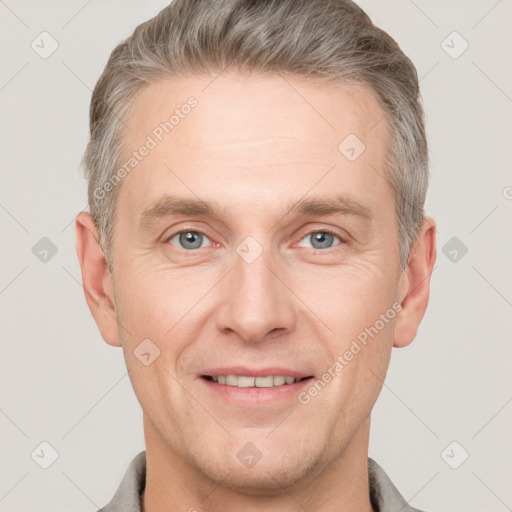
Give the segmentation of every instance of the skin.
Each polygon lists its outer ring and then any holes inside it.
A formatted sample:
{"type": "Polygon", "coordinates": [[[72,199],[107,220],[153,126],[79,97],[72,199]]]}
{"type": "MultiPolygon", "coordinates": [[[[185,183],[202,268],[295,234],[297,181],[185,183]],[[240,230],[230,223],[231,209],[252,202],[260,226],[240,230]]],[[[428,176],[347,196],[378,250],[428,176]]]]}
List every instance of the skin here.
{"type": "Polygon", "coordinates": [[[125,157],[142,145],[148,134],[192,95],[199,103],[121,183],[116,207],[113,273],[108,272],[91,216],[83,211],[76,218],[77,248],[87,302],[106,343],[122,347],[132,385],[143,410],[147,458],[147,476],[142,508],[147,512],[196,509],[202,511],[245,510],[370,511],[367,466],[370,414],[385,378],[392,347],[404,347],[413,340],[428,303],[430,277],[436,256],[435,223],[426,218],[404,271],[400,267],[393,191],[383,177],[388,125],[373,94],[366,87],[351,85],[320,85],[289,77],[244,75],[227,71],[216,78],[210,76],[157,81],[138,94],[127,122],[125,157]],[[213,393],[198,374],[206,368],[236,365],[259,369],[268,366],[292,367],[318,379],[364,330],[397,303],[403,309],[305,406],[295,396],[271,404],[245,405],[213,393]],[[164,194],[218,202],[224,209],[219,216],[205,218],[189,214],[162,218],[143,229],[138,225],[142,212],[164,194]],[[365,206],[370,217],[352,214],[295,216],[286,212],[289,200],[331,197],[337,191],[365,206]],[[352,163],[337,148],[351,132],[364,142],[366,150],[352,163]],[[254,262],[248,264],[235,249],[250,234],[264,250],[254,262]],[[133,353],[143,339],[150,339],[161,352],[147,367],[133,353]],[[242,464],[236,454],[250,441],[262,456],[251,468],[242,464]],[[194,250],[175,234],[179,230],[204,232],[202,248],[194,250]],[[336,232],[324,248],[314,249],[312,235],[327,228],[336,232]]]}

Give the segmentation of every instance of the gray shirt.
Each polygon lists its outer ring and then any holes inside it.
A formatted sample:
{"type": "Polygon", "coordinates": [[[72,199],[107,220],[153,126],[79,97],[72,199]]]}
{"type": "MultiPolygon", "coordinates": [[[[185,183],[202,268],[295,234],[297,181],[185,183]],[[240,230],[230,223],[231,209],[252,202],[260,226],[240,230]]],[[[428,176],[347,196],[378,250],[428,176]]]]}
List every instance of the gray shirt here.
{"type": "MultiPolygon", "coordinates": [[[[132,461],[128,467],[118,489],[109,504],[97,512],[141,512],[141,495],[145,487],[146,465],[146,454],[143,450],[132,461]]],[[[368,467],[371,504],[375,512],[422,512],[417,509],[410,507],[381,467],[372,459],[368,457],[368,467]]]]}

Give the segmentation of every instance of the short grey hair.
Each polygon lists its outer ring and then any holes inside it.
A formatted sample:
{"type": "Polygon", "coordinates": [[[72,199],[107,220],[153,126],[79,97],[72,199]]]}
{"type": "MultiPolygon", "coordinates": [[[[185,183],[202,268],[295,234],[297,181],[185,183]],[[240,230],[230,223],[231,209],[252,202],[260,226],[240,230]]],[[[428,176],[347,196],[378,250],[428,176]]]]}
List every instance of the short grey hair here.
{"type": "Polygon", "coordinates": [[[118,45],[112,52],[107,64],[94,89],[90,107],[90,137],[82,161],[85,176],[88,181],[88,200],[109,270],[113,269],[113,248],[115,206],[120,184],[106,194],[96,194],[115,176],[123,146],[124,126],[137,93],[158,79],[220,73],[228,68],[258,74],[282,73],[320,83],[335,82],[365,85],[373,92],[385,114],[389,129],[384,175],[394,191],[401,267],[406,268],[411,247],[417,237],[424,218],[424,205],[428,181],[428,151],[417,72],[412,62],[388,34],[374,25],[366,13],[351,0],[174,0],[154,17],[136,27],[132,35],[118,45]]]}

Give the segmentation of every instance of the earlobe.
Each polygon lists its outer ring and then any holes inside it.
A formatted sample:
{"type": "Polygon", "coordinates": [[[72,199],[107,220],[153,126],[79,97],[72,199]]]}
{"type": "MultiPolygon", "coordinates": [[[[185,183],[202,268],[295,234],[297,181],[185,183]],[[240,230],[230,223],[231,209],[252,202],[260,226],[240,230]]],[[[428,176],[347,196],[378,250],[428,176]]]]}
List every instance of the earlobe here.
{"type": "Polygon", "coordinates": [[[430,288],[430,279],[436,258],[436,229],[435,222],[430,218],[425,218],[416,241],[412,247],[407,268],[402,276],[402,309],[398,315],[395,326],[394,347],[403,347],[409,345],[415,337],[420,323],[425,313],[428,304],[430,288]]]}
{"type": "Polygon", "coordinates": [[[76,233],[76,249],[81,269],[83,286],[87,303],[104,340],[112,346],[121,346],[113,293],[112,277],[100,245],[97,229],[92,216],[86,212],[80,212],[75,221],[76,233]]]}

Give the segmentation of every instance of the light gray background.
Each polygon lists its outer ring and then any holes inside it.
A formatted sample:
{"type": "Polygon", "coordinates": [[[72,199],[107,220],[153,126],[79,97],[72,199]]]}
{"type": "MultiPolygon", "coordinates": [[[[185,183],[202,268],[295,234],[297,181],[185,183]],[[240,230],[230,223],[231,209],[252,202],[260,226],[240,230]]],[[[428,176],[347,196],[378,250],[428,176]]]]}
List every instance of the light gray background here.
{"type": "MultiPolygon", "coordinates": [[[[108,502],[132,457],[144,448],[140,408],[131,388],[121,351],[103,343],[85,301],[75,249],[74,216],[86,206],[86,183],[78,166],[88,135],[88,109],[92,89],[115,45],[141,22],[156,14],[166,4],[165,0],[57,1],[0,0],[2,62],[0,71],[1,155],[0,221],[2,228],[0,260],[1,341],[0,380],[0,511],[93,511],[108,502]],[[48,59],[42,59],[30,46],[43,30],[49,32],[60,46],[48,59]],[[30,455],[45,440],[60,454],[48,469],[42,469],[30,455]],[[44,264],[31,250],[42,237],[48,237],[59,251],[44,264]]],[[[511,177],[512,88],[511,45],[512,1],[366,0],[359,2],[377,24],[389,32],[417,65],[427,117],[432,175],[427,210],[438,222],[439,257],[432,278],[431,303],[415,343],[405,349],[395,349],[386,382],[374,411],[370,454],[383,466],[406,499],[418,508],[436,511],[512,511],[512,465],[511,306],[511,177]],[[441,250],[455,236],[469,251],[453,263],[441,250]],[[463,449],[470,456],[457,470],[449,467],[460,462],[463,449]],[[456,59],[464,43],[454,32],[466,39],[469,48],[456,59]]]]}

